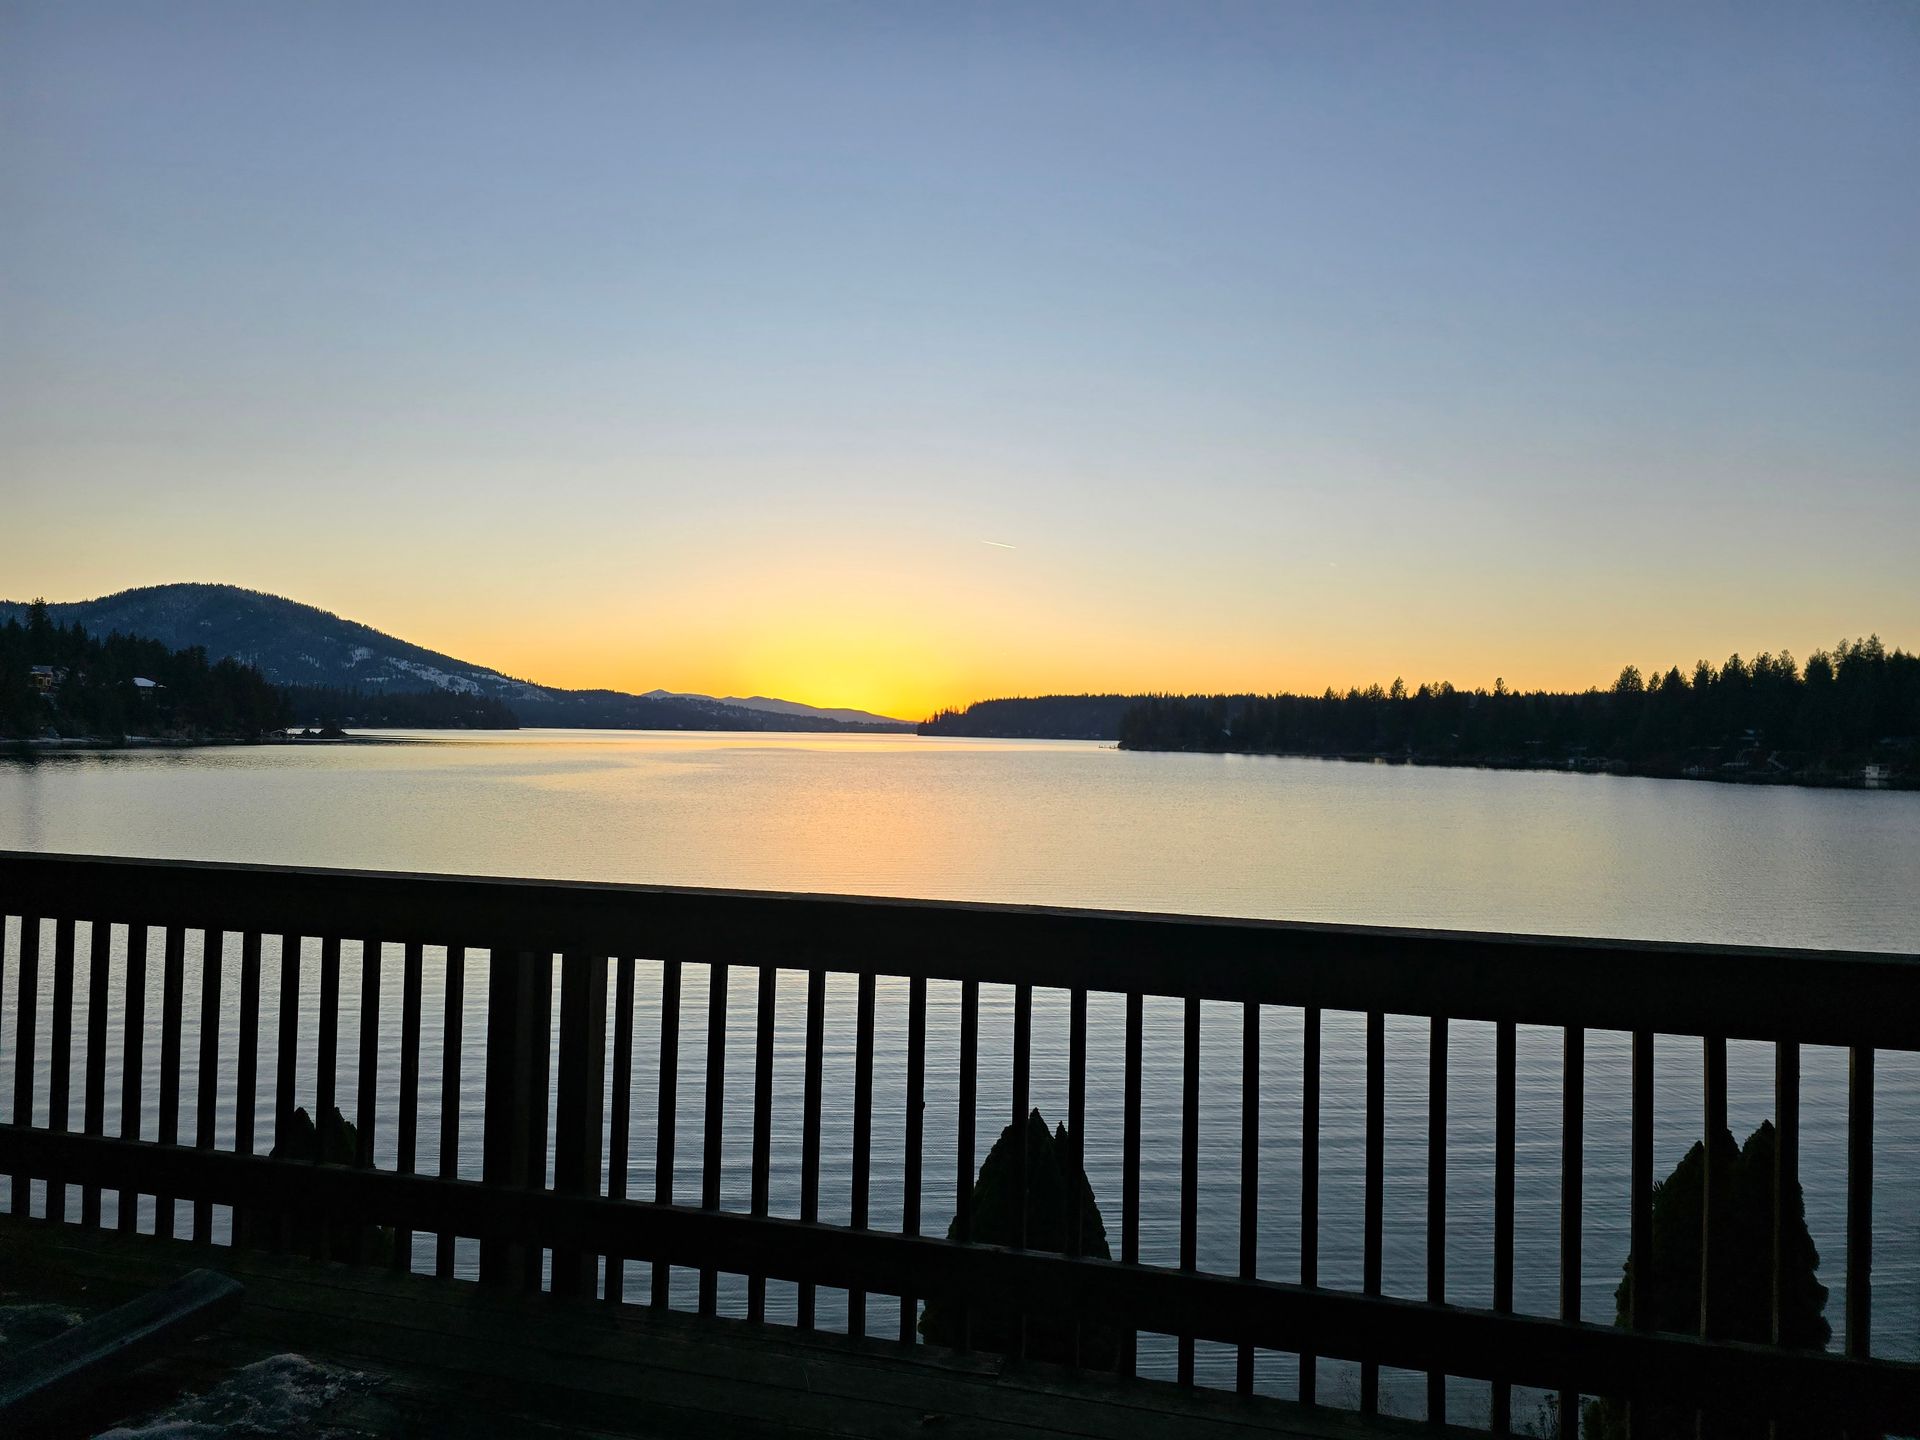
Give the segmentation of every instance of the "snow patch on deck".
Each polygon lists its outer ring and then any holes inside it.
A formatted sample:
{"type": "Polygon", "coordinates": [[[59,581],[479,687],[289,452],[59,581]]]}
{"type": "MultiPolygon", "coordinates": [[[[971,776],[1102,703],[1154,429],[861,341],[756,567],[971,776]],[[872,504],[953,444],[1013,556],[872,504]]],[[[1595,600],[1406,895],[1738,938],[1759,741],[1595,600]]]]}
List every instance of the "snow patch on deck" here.
{"type": "Polygon", "coordinates": [[[281,1354],[239,1369],[206,1393],[188,1397],[166,1409],[134,1423],[104,1432],[97,1440],[232,1440],[236,1438],[311,1437],[315,1440],[364,1435],[364,1429],[349,1422],[329,1423],[330,1414],[355,1396],[376,1387],[376,1377],[315,1362],[297,1354],[281,1354]]]}

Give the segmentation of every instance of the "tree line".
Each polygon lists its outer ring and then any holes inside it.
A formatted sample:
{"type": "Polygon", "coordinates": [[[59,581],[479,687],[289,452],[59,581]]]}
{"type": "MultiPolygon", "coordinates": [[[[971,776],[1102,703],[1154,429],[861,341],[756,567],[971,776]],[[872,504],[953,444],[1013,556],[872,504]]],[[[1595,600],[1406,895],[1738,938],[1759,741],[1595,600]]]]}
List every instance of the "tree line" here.
{"type": "Polygon", "coordinates": [[[1920,729],[1920,657],[1887,647],[1874,635],[1814,653],[1802,666],[1786,651],[1746,660],[1736,654],[1719,667],[1700,660],[1688,674],[1675,667],[1648,677],[1628,664],[1610,688],[1568,693],[1514,691],[1497,679],[1492,689],[1461,690],[1446,682],[1329,690],[1320,695],[1151,695],[1126,708],[1117,731],[1122,749],[1383,756],[1420,760],[1501,763],[1610,761],[1649,771],[1680,773],[1732,764],[1766,766],[1781,774],[1844,770],[1877,760],[1911,773],[1920,729]]]}
{"type": "Polygon", "coordinates": [[[916,727],[921,735],[1115,740],[1122,716],[1147,697],[1116,694],[1081,694],[1018,698],[1001,698],[976,702],[962,709],[943,709],[916,727]]]}
{"type": "Polygon", "coordinates": [[[198,738],[249,737],[280,727],[288,721],[284,696],[252,667],[230,659],[210,660],[201,646],[176,651],[158,641],[116,633],[96,638],[79,625],[52,624],[43,601],[33,602],[23,623],[12,619],[0,628],[0,737],[123,737],[130,734],[198,738]]]}

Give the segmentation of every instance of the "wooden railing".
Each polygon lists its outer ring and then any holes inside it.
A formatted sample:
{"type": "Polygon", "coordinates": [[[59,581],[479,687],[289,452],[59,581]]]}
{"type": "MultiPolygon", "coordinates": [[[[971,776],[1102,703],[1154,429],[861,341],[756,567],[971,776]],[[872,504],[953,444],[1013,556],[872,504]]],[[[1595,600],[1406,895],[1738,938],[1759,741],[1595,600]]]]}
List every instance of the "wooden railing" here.
{"type": "MultiPolygon", "coordinates": [[[[109,1192],[124,1230],[137,1225],[135,1196],[154,1195],[163,1234],[185,1202],[193,1239],[214,1239],[216,1205],[305,1236],[317,1253],[362,1246],[365,1225],[392,1227],[394,1264],[408,1264],[414,1232],[434,1234],[434,1269],[453,1275],[455,1237],[478,1238],[482,1282],[623,1300],[628,1261],[653,1263],[652,1303],[667,1303],[669,1266],[698,1270],[698,1309],[713,1314],[719,1274],[748,1276],[748,1315],[763,1318],[769,1278],[797,1283],[799,1324],[815,1324],[815,1286],[848,1291],[847,1329],[868,1329],[870,1293],[898,1297],[897,1337],[912,1344],[919,1300],[931,1295],[1178,1336],[1178,1378],[1192,1382],[1196,1339],[1238,1346],[1237,1386],[1252,1390],[1256,1350],[1299,1355],[1299,1398],[1313,1404],[1319,1355],[1360,1363],[1359,1408],[1377,1409],[1382,1365],[1428,1372],[1428,1418],[1445,1418],[1447,1375],[1491,1381],[1493,1430],[1510,1429],[1515,1385],[1556,1391],[1565,1417],[1582,1396],[1846,1425],[1863,1434],[1920,1423],[1920,1366],[1871,1355],[1871,1268],[1875,1050],[1920,1050],[1920,957],[1574,940],[903,901],[89,858],[0,853],[0,916],[19,916],[13,986],[12,1124],[0,1126],[0,1159],[18,1215],[42,1180],[47,1214],[97,1227],[109,1192]],[[1718,1339],[1720,1298],[1703,1262],[1697,1333],[1655,1332],[1642,1305],[1622,1328],[1584,1318],[1580,1279],[1585,1037],[1603,1029],[1631,1034],[1630,1249],[1638,1297],[1652,1289],[1654,1035],[1702,1037],[1705,1135],[1726,1130],[1728,1038],[1776,1047],[1775,1342],[1787,1235],[1779,1197],[1797,1195],[1800,1047],[1844,1046],[1848,1054],[1844,1343],[1840,1354],[1718,1339]],[[1119,1248],[1113,1260],[969,1242],[982,983],[1013,989],[1010,1122],[1028,1115],[1034,990],[1064,991],[1068,1003],[1067,1132],[1086,1136],[1089,991],[1125,997],[1119,1248]],[[1514,1314],[1516,1025],[1564,1031],[1558,1318],[1514,1314]],[[687,964],[707,966],[709,1014],[724,1016],[735,969],[757,979],[749,1208],[721,1208],[727,1025],[708,1025],[700,1200],[674,1193],[680,985],[687,964]],[[1448,1037],[1457,1020],[1494,1025],[1493,1277],[1490,1308],[1447,1304],[1448,1037]],[[1365,1015],[1363,1275],[1358,1293],[1318,1285],[1321,1036],[1327,1010],[1365,1015]],[[1387,1015],[1428,1017],[1426,1298],[1382,1294],[1387,1015]],[[1262,1007],[1297,1007],[1303,1014],[1299,1284],[1259,1278],[1262,1007]],[[1143,1005],[1158,996],[1183,1006],[1178,1267],[1140,1263],[1143,1005]],[[341,1060],[357,1064],[355,1164],[306,1164],[258,1155],[253,1096],[270,1085],[276,1137],[294,1114],[303,940],[318,940],[316,1115],[332,1112],[341,1060]],[[446,947],[440,1096],[458,1097],[466,960],[487,953],[483,1114],[440,1106],[439,1174],[416,1174],[425,947],[446,947]],[[928,981],[958,983],[957,1241],[921,1236],[928,981]],[[869,1229],[876,977],[904,979],[908,996],[901,1232],[869,1229]],[[819,1220],[826,979],[831,972],[857,983],[849,1225],[819,1220]],[[776,972],[807,976],[798,1218],[770,1216],[776,972]],[[1197,1146],[1203,1001],[1242,1007],[1239,1174],[1202,1176],[1197,1146]],[[628,1197],[635,958],[661,966],[656,1182],[651,1200],[628,1197]],[[1239,1185],[1237,1274],[1201,1271],[1195,1234],[1203,1179],[1239,1185]],[[204,934],[192,1136],[180,1117],[187,936],[204,934]],[[106,1134],[110,948],[124,946],[119,1135],[106,1134]],[[398,1107],[384,1114],[377,1082],[382,988],[397,978],[401,996],[398,1107]],[[363,948],[357,1054],[340,1055],[342,945],[363,948]],[[220,1054],[228,935],[239,937],[237,1055],[220,1054]],[[159,1037],[157,1139],[140,1138],[148,1035],[159,1037]],[[230,1062],[236,1079],[232,1148],[216,1148],[217,1077],[230,1062]],[[482,1126],[482,1178],[455,1178],[461,1139],[482,1126]],[[262,994],[262,936],[281,943],[278,994],[262,994]],[[272,1076],[260,1073],[261,1008],[278,1043],[272,1076]],[[143,1012],[153,957],[162,968],[160,1014],[143,1012]],[[69,1079],[77,1037],[85,1047],[77,1116],[69,1079]],[[42,950],[51,950],[50,1014],[40,1016],[42,950]],[[75,1037],[75,987],[85,975],[85,1036],[75,1037]],[[392,1133],[394,1165],[375,1166],[376,1137],[392,1133]]],[[[1024,1185],[1024,1146],[1013,1145],[1015,1187],[1024,1185]]]]}

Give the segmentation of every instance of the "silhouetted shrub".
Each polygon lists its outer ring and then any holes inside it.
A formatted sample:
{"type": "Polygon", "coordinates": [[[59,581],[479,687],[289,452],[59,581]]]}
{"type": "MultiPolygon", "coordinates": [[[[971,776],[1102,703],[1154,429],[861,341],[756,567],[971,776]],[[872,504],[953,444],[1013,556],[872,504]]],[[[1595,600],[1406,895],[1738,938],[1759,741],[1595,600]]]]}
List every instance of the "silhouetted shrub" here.
{"type": "MultiPolygon", "coordinates": [[[[1777,1139],[1772,1122],[1763,1122],[1741,1148],[1725,1130],[1714,1138],[1712,1278],[1718,1305],[1714,1338],[1766,1343],[1772,1340],[1772,1272],[1773,1176],[1777,1139]]],[[[1655,1329],[1693,1334],[1699,1332],[1704,1146],[1697,1141],[1652,1196],[1653,1262],[1650,1323],[1655,1329]]],[[[1788,1199],[1781,1344],[1798,1348],[1825,1348],[1832,1334],[1823,1313],[1829,1291],[1816,1280],[1819,1257],[1805,1222],[1803,1195],[1796,1183],[1788,1199]]],[[[1650,1406],[1635,1416],[1634,1437],[1696,1437],[1693,1412],[1650,1406]]],[[[1586,1405],[1584,1429],[1590,1440],[1626,1440],[1625,1404],[1602,1398],[1586,1405]]],[[[1708,1415],[1706,1434],[1713,1437],[1765,1437],[1766,1423],[1708,1415]]],[[[1616,1324],[1627,1325],[1636,1278],[1630,1257],[1616,1293],[1616,1324]]],[[[1781,1435],[1816,1436],[1839,1431],[1782,1428],[1781,1435]]]]}
{"type": "MultiPolygon", "coordinates": [[[[268,1158],[313,1164],[319,1158],[329,1165],[354,1166],[358,1149],[357,1128],[335,1107],[318,1130],[305,1107],[296,1108],[286,1134],[278,1136],[268,1158]]],[[[308,1210],[279,1212],[250,1209],[238,1215],[238,1243],[258,1248],[286,1248],[308,1253],[314,1248],[319,1220],[308,1210]]],[[[329,1251],[336,1260],[354,1256],[356,1237],[360,1244],[359,1254],[370,1263],[384,1263],[392,1256],[394,1239],[390,1229],[336,1217],[326,1220],[329,1251]]]]}
{"type": "MultiPolygon", "coordinates": [[[[1102,1259],[1111,1257],[1102,1217],[1071,1138],[1063,1126],[1052,1132],[1037,1108],[1030,1113],[1025,1129],[1027,1184],[1026,1249],[1067,1253],[1070,1217],[1076,1202],[1082,1218],[1081,1254],[1102,1259]]],[[[1016,1201],[1012,1193],[1014,1127],[1009,1124],[990,1150],[972,1192],[972,1240],[997,1245],[1013,1245],[1015,1238],[1016,1201]]],[[[970,1314],[969,1343],[976,1349],[1010,1354],[1015,1350],[1017,1313],[1011,1306],[974,1305],[970,1314]]],[[[1033,1358],[1069,1364],[1073,1358],[1073,1325],[1068,1316],[1029,1314],[1027,1353],[1033,1358]]],[[[1079,1361],[1086,1369],[1113,1369],[1119,1360],[1121,1333],[1109,1325],[1082,1316],[1079,1361]]],[[[919,1331],[929,1343],[958,1346],[961,1339],[961,1308],[955,1296],[934,1296],[927,1299],[919,1331]]],[[[948,1239],[959,1239],[957,1218],[948,1231],[948,1239]]]]}

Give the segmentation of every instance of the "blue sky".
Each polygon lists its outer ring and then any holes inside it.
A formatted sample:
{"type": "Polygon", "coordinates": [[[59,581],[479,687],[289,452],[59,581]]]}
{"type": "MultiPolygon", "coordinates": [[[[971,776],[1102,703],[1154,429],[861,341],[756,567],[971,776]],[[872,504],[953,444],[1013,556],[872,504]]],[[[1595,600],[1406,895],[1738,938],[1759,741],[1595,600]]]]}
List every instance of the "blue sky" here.
{"type": "Polygon", "coordinates": [[[828,704],[963,699],[990,690],[1131,686],[1310,688],[1393,675],[1586,684],[1619,667],[1826,641],[1863,628],[1920,640],[1920,264],[1920,7],[1867,5],[490,6],[2,5],[0,15],[0,482],[18,522],[0,537],[0,590],[67,598],[165,579],[229,579],[315,601],[437,647],[559,682],[752,690],[783,684],[828,704]]]}

